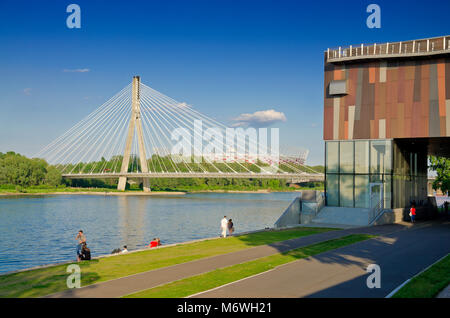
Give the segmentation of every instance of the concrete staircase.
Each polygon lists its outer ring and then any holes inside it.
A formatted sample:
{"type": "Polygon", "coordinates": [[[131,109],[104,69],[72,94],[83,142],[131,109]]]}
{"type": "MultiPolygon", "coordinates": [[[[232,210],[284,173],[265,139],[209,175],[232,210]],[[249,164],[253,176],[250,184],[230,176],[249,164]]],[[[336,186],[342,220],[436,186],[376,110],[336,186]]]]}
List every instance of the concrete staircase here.
{"type": "Polygon", "coordinates": [[[308,224],[308,225],[329,224],[341,225],[356,226],[367,226],[369,221],[369,213],[370,209],[362,208],[331,207],[325,206],[320,211],[308,224]]]}

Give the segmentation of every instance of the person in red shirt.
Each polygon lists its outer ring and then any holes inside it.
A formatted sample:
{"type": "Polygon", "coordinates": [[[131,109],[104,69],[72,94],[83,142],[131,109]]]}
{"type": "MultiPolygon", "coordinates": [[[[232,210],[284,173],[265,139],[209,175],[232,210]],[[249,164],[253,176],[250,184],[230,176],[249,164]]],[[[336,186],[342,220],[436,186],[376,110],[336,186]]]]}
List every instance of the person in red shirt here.
{"type": "Polygon", "coordinates": [[[159,238],[154,238],[150,243],[148,246],[150,248],[157,247],[161,245],[160,240],[159,238]]]}
{"type": "Polygon", "coordinates": [[[416,213],[415,205],[413,204],[412,204],[410,209],[410,213],[409,214],[411,218],[411,222],[414,223],[415,223],[415,219],[416,213]]]}

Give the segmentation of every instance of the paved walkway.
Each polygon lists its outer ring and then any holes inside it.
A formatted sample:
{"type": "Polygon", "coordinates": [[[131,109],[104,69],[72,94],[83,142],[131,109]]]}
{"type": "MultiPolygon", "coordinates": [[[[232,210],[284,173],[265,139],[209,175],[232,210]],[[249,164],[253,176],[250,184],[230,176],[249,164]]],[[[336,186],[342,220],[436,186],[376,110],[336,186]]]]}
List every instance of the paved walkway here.
{"type": "Polygon", "coordinates": [[[437,298],[450,298],[450,283],[448,286],[437,295],[437,298]]]}
{"type": "Polygon", "coordinates": [[[259,258],[317,243],[351,234],[359,233],[376,234],[383,234],[401,230],[408,228],[409,224],[401,225],[397,224],[374,227],[362,228],[356,228],[326,232],[266,245],[259,246],[235,252],[215,256],[149,271],[108,281],[90,285],[77,289],[72,289],[47,296],[60,298],[85,297],[93,298],[98,297],[118,297],[126,295],[184,278],[211,271],[217,269],[253,260],[259,258]]]}
{"type": "MultiPolygon", "coordinates": [[[[214,298],[241,297],[343,297],[347,298],[384,297],[405,281],[450,252],[450,223],[430,223],[422,224],[418,223],[406,231],[398,231],[388,234],[383,234],[378,238],[358,243],[312,257],[292,262],[255,276],[195,295],[193,297],[210,297],[214,298]],[[366,281],[369,275],[366,271],[368,264],[379,264],[381,271],[381,288],[368,289],[366,281]]],[[[385,228],[383,226],[377,226],[373,230],[385,228]]]]}

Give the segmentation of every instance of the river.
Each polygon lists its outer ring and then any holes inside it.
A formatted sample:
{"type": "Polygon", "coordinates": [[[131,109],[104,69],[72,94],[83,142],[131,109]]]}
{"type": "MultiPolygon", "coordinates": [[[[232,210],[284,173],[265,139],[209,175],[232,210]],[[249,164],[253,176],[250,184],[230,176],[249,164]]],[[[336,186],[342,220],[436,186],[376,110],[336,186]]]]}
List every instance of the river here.
{"type": "Polygon", "coordinates": [[[236,233],[273,227],[274,223],[299,193],[291,192],[279,193],[200,193],[181,195],[151,196],[56,195],[28,196],[0,196],[0,273],[47,264],[75,260],[76,241],[75,237],[79,229],[84,230],[92,256],[110,254],[112,250],[127,245],[129,250],[144,248],[154,237],[160,237],[162,244],[170,244],[220,235],[219,222],[224,215],[232,219],[236,229],[236,233]]]}

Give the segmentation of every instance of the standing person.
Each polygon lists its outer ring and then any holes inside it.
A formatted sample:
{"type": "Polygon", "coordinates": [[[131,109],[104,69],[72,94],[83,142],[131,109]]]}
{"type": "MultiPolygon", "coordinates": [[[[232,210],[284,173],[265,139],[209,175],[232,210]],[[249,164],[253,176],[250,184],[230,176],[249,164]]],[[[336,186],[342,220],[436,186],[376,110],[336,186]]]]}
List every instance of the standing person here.
{"type": "Polygon", "coordinates": [[[415,219],[416,213],[415,204],[412,204],[410,209],[410,213],[409,214],[411,218],[411,222],[414,223],[415,223],[415,219]]]}
{"type": "Polygon", "coordinates": [[[77,250],[76,248],[77,258],[78,263],[80,260],[81,250],[84,242],[85,244],[86,242],[86,237],[81,229],[80,231],[79,229],[78,235],[77,233],[76,240],[78,241],[77,250]]]}
{"type": "Polygon", "coordinates": [[[233,234],[234,230],[234,225],[231,218],[228,220],[228,224],[227,224],[230,237],[233,234]]]}
{"type": "Polygon", "coordinates": [[[226,217],[225,215],[221,221],[221,225],[222,233],[223,234],[220,236],[225,238],[227,233],[228,221],[226,218],[226,217]]]}
{"type": "Polygon", "coordinates": [[[448,211],[449,203],[450,202],[446,201],[444,203],[444,213],[445,217],[449,217],[448,211]]]}

